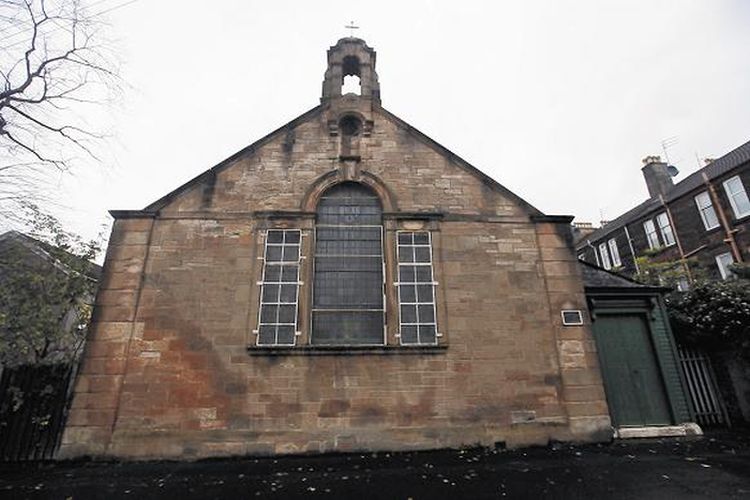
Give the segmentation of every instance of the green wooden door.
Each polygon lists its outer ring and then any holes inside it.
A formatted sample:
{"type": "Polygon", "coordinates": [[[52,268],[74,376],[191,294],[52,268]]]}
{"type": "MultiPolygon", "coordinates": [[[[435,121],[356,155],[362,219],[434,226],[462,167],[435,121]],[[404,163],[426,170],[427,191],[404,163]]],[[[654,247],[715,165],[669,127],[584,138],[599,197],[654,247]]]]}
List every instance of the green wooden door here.
{"type": "Polygon", "coordinates": [[[637,314],[623,315],[609,315],[602,314],[593,323],[595,336],[604,379],[607,398],[613,423],[618,426],[670,425],[672,420],[660,371],[658,366],[645,317],[637,314]]]}

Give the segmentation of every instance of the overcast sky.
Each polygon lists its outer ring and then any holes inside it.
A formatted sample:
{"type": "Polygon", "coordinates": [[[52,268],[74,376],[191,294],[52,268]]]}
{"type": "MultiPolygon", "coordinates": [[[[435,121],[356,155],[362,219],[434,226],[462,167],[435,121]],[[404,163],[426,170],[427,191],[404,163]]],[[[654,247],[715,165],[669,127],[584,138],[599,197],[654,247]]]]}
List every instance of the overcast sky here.
{"type": "MultiPolygon", "coordinates": [[[[642,156],[662,153],[662,140],[677,137],[667,153],[680,172],[678,180],[699,168],[696,157],[718,157],[750,139],[750,2],[741,0],[513,1],[256,1],[226,0],[210,3],[187,0],[138,0],[108,13],[124,62],[121,75],[130,84],[121,106],[114,109],[117,163],[103,168],[92,166],[60,181],[60,193],[69,209],[59,213],[73,229],[92,237],[110,209],[140,209],[250,143],[318,104],[328,48],[347,33],[343,26],[352,20],[362,28],[355,33],[376,50],[383,106],[456,153],[546,213],[575,215],[577,221],[609,220],[647,197],[640,169],[642,156]]],[[[124,4],[127,0],[100,0],[94,8],[100,10],[124,4]]]]}

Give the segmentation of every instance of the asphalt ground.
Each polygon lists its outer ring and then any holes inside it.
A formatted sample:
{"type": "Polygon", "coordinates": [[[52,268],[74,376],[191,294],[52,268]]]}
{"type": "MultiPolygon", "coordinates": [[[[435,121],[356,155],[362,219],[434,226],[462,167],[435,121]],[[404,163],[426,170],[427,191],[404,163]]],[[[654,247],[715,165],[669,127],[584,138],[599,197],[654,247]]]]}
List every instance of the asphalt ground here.
{"type": "Polygon", "coordinates": [[[165,498],[178,500],[224,498],[294,499],[298,498],[389,499],[582,498],[593,500],[612,498],[623,499],[750,498],[750,433],[715,434],[699,438],[684,438],[618,441],[608,444],[576,446],[556,443],[546,447],[512,450],[478,448],[416,452],[316,455],[269,458],[245,458],[180,462],[106,462],[88,461],[24,464],[0,464],[0,499],[138,499],[165,498]]]}

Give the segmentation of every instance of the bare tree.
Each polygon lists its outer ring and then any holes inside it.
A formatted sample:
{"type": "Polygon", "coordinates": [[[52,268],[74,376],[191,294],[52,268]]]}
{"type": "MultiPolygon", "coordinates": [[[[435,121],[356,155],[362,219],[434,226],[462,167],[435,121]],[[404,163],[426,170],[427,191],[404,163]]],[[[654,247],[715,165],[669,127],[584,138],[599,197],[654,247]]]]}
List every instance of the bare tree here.
{"type": "Polygon", "coordinates": [[[118,98],[120,87],[117,59],[106,36],[106,26],[99,12],[94,12],[78,0],[6,0],[0,0],[0,151],[0,216],[14,216],[19,202],[42,202],[55,198],[49,183],[80,164],[102,161],[104,130],[98,124],[103,114],[95,109],[118,98]]]}

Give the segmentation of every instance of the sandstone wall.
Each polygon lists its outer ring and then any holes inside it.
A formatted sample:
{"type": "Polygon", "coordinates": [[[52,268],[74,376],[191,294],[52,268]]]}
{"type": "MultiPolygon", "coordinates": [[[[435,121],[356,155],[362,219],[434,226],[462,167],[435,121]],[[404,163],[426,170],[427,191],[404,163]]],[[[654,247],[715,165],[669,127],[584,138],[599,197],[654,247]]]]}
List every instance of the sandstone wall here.
{"type": "Polygon", "coordinates": [[[299,319],[303,345],[309,334],[309,286],[311,279],[313,219],[302,210],[317,181],[327,175],[343,175],[337,157],[338,139],[328,133],[326,113],[321,112],[176,196],[155,215],[139,214],[115,221],[94,321],[60,456],[186,457],[344,450],[414,449],[504,442],[511,446],[559,440],[595,440],[608,438],[609,420],[590,327],[562,327],[560,309],[586,309],[578,267],[569,246],[567,223],[532,218],[527,208],[475,175],[460,162],[419,139],[383,114],[376,117],[371,135],[359,143],[360,160],[347,175],[369,175],[385,186],[396,214],[386,214],[387,347],[359,352],[318,352],[298,348],[280,353],[253,350],[257,325],[263,233],[269,227],[303,228],[302,294],[299,319]],[[427,349],[398,347],[395,294],[394,233],[405,225],[433,231],[440,346],[427,349]],[[427,211],[440,216],[407,215],[427,211]]]}

